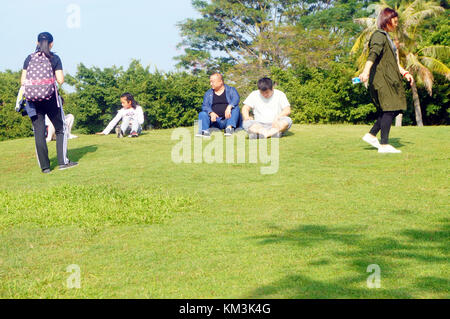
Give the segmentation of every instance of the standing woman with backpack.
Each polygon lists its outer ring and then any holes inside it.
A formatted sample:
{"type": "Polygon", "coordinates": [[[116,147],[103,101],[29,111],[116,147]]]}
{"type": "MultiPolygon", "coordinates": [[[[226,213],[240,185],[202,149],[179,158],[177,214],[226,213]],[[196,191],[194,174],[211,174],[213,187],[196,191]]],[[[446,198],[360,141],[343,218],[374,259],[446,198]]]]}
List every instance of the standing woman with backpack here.
{"type": "Polygon", "coordinates": [[[50,164],[45,134],[46,130],[45,121],[46,114],[55,128],[56,138],[56,146],[59,168],[60,170],[70,168],[78,164],[75,162],[70,162],[67,156],[67,136],[65,133],[63,108],[58,93],[57,82],[61,85],[64,83],[64,76],[61,59],[55,54],[51,52],[53,45],[53,36],[47,32],[43,32],[38,35],[38,41],[36,51],[28,56],[24,63],[21,79],[21,83],[25,98],[27,102],[25,108],[32,122],[35,138],[36,151],[40,167],[43,173],[50,173],[50,164]]]}

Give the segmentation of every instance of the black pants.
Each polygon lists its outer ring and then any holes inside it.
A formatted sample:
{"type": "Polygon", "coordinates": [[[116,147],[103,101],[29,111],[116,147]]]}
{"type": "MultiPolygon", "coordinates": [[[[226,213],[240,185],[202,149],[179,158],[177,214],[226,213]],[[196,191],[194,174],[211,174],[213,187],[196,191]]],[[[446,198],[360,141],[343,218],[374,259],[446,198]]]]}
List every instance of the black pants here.
{"type": "Polygon", "coordinates": [[[57,156],[59,165],[63,165],[68,163],[68,160],[66,156],[67,150],[67,137],[64,130],[64,120],[62,108],[58,107],[55,95],[50,99],[51,100],[38,102],[28,102],[29,104],[33,104],[36,110],[37,115],[31,118],[34,130],[36,150],[39,163],[42,170],[50,168],[50,161],[48,157],[48,150],[45,135],[46,131],[45,118],[46,114],[55,128],[57,156]]]}
{"type": "Polygon", "coordinates": [[[381,139],[380,144],[385,145],[383,144],[388,144],[389,136],[390,129],[394,118],[401,113],[403,112],[400,111],[382,111],[379,116],[376,122],[370,131],[370,135],[371,133],[375,137],[381,129],[381,139]]]}

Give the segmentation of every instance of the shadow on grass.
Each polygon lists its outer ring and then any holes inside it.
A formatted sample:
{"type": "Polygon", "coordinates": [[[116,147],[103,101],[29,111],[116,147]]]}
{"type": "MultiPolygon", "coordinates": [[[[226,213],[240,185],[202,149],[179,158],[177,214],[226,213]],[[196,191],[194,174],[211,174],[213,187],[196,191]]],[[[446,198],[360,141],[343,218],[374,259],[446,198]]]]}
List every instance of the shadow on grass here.
{"type": "MultiPolygon", "coordinates": [[[[77,162],[87,154],[96,152],[98,148],[96,145],[89,145],[91,146],[86,146],[78,148],[68,150],[68,157],[70,161],[77,162]]],[[[54,169],[57,165],[58,167],[58,162],[57,157],[53,157],[50,161],[51,161],[51,169],[54,169]]]]}
{"type": "Polygon", "coordinates": [[[86,146],[74,149],[69,149],[68,152],[68,156],[71,161],[75,161],[77,162],[88,153],[93,153],[97,151],[98,147],[94,145],[89,145],[91,146],[86,146]]]}
{"type": "Polygon", "coordinates": [[[319,242],[328,241],[338,242],[349,245],[361,239],[361,235],[354,234],[362,229],[358,228],[348,227],[334,227],[332,228],[327,226],[317,225],[303,225],[295,229],[285,231],[282,235],[270,235],[258,237],[253,237],[251,238],[260,240],[259,244],[263,245],[268,244],[274,244],[286,242],[302,246],[311,246],[319,242]]]}
{"type": "Polygon", "coordinates": [[[309,275],[312,269],[318,269],[317,275],[319,279],[322,267],[330,267],[339,263],[343,270],[342,274],[336,273],[335,280],[319,280],[303,273],[290,274],[275,282],[256,289],[250,293],[249,298],[269,298],[273,296],[285,298],[416,298],[410,293],[413,291],[421,296],[432,294],[448,294],[450,287],[448,279],[430,276],[422,276],[414,270],[419,263],[422,267],[445,266],[448,262],[448,241],[450,237],[448,220],[442,220],[437,230],[406,229],[390,237],[386,236],[374,238],[366,238],[363,234],[364,228],[360,226],[346,227],[334,227],[319,225],[305,225],[289,230],[285,230],[279,234],[249,238],[258,240],[260,245],[290,245],[312,248],[316,246],[318,251],[308,264],[309,275]],[[381,273],[381,289],[372,289],[366,288],[366,281],[369,275],[366,268],[372,264],[380,265],[381,273]],[[320,251],[325,244],[343,247],[325,256],[320,251]],[[399,287],[392,288],[393,284],[399,287]],[[388,285],[383,285],[384,280],[388,285]]]}
{"type": "Polygon", "coordinates": [[[407,141],[400,141],[400,138],[389,138],[389,144],[390,144],[396,148],[401,148],[407,144],[414,144],[414,143],[407,141]]]}
{"type": "Polygon", "coordinates": [[[297,274],[295,275],[288,275],[278,281],[268,285],[258,288],[252,292],[248,298],[270,298],[273,296],[292,299],[321,299],[364,298],[412,298],[412,296],[402,289],[395,290],[387,289],[373,289],[354,287],[350,287],[353,285],[358,285],[362,282],[365,282],[367,278],[366,274],[360,276],[348,277],[344,277],[331,282],[325,282],[311,279],[304,275],[297,274]]]}

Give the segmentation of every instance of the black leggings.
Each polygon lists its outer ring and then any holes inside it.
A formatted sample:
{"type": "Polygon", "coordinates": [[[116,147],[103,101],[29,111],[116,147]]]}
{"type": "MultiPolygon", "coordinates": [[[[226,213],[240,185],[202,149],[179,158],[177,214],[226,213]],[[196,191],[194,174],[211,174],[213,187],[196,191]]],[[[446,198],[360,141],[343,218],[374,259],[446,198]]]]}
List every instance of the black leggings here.
{"type": "Polygon", "coordinates": [[[58,107],[55,95],[50,100],[39,102],[27,102],[34,105],[37,115],[32,117],[31,117],[35,138],[36,151],[39,163],[42,170],[50,168],[50,162],[48,156],[48,150],[45,135],[46,130],[45,121],[45,115],[47,115],[55,128],[57,156],[59,165],[67,164],[68,161],[67,156],[67,136],[65,135],[63,113],[62,109],[58,107]]]}
{"type": "Polygon", "coordinates": [[[380,144],[385,145],[383,144],[388,144],[389,136],[389,134],[393,119],[402,112],[400,111],[382,111],[378,118],[376,122],[370,131],[370,135],[371,133],[375,137],[381,129],[381,139],[380,144]]]}

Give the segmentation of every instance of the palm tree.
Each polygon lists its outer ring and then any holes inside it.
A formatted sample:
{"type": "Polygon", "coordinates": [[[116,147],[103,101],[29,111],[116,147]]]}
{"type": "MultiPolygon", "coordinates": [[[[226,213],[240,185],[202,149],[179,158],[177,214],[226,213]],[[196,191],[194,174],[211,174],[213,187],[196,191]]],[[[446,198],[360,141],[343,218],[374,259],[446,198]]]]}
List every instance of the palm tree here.
{"type": "MultiPolygon", "coordinates": [[[[416,122],[418,126],[423,126],[422,116],[419,97],[416,83],[425,87],[430,96],[432,95],[432,88],[434,80],[433,72],[444,75],[450,81],[450,69],[439,59],[450,56],[450,47],[446,46],[427,46],[418,50],[418,37],[417,32],[418,28],[426,18],[442,13],[445,9],[432,1],[418,0],[411,2],[403,2],[395,9],[399,16],[399,25],[396,30],[394,36],[394,40],[398,46],[399,58],[402,65],[415,77],[415,81],[411,86],[416,118],[416,122]]],[[[373,8],[374,12],[372,16],[366,18],[354,19],[355,22],[366,27],[356,40],[351,53],[359,52],[362,47],[362,53],[358,59],[358,65],[361,71],[368,57],[368,41],[372,33],[377,29],[376,20],[379,13],[382,9],[389,6],[382,0],[378,4],[374,4],[368,7],[368,9],[373,8]]],[[[401,114],[396,122],[396,125],[401,125],[401,114]]]]}

